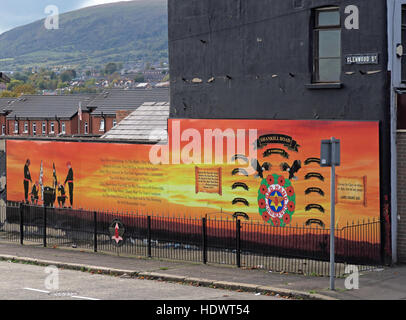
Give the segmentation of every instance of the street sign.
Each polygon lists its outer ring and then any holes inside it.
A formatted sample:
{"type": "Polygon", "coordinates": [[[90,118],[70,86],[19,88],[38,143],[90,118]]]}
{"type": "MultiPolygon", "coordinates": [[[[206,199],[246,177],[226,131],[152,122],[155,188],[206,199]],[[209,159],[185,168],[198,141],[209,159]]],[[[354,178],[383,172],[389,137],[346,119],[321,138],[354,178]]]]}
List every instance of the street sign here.
{"type": "Polygon", "coordinates": [[[322,140],[321,143],[321,149],[320,166],[323,167],[331,167],[332,165],[339,166],[340,166],[340,140],[339,140],[332,138],[335,140],[329,139],[331,140],[322,140]],[[334,159],[333,156],[333,144],[334,146],[334,159]]]}

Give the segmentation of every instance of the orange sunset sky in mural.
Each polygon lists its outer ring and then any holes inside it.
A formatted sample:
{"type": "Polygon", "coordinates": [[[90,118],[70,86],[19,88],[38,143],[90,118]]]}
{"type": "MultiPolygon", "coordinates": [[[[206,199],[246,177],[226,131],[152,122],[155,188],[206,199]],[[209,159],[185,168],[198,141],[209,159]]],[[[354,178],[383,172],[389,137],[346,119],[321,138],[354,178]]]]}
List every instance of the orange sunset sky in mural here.
{"type": "MultiPolygon", "coordinates": [[[[52,167],[55,162],[58,181],[63,183],[67,174],[66,162],[71,161],[74,173],[74,207],[81,208],[132,212],[137,211],[159,214],[199,217],[209,213],[225,212],[216,216],[231,214],[237,211],[246,212],[251,221],[262,221],[258,208],[258,192],[262,179],[254,176],[232,175],[232,171],[237,167],[248,167],[245,163],[205,164],[166,164],[152,165],[149,160],[151,145],[106,143],[37,141],[7,140],[7,199],[11,201],[20,201],[24,200],[23,177],[23,168],[27,158],[31,160],[30,170],[33,182],[39,180],[41,159],[43,163],[45,186],[52,186],[52,167]],[[222,195],[213,193],[195,192],[195,165],[204,168],[222,168],[222,195]],[[244,182],[250,190],[230,188],[236,182],[244,182]],[[237,197],[246,199],[249,205],[231,202],[237,197]]],[[[296,196],[296,204],[291,224],[303,224],[309,219],[318,219],[328,225],[330,208],[330,168],[321,168],[317,163],[303,164],[306,159],[320,157],[320,140],[329,138],[333,136],[341,141],[341,166],[336,168],[336,173],[341,176],[352,177],[366,177],[366,206],[358,204],[340,203],[336,204],[336,221],[339,226],[369,218],[379,218],[380,212],[379,189],[379,122],[239,120],[169,120],[170,159],[187,146],[197,142],[192,139],[180,142],[180,148],[176,147],[178,127],[181,133],[188,129],[200,134],[202,149],[202,160],[209,147],[214,155],[214,139],[210,146],[204,147],[204,129],[217,129],[245,130],[245,156],[253,154],[253,141],[249,141],[248,129],[256,129],[258,136],[269,134],[281,134],[289,136],[299,144],[298,152],[291,150],[281,144],[273,144],[257,150],[257,158],[260,163],[269,162],[272,168],[263,175],[275,174],[282,175],[287,179],[290,173],[281,171],[280,164],[285,162],[291,165],[294,160],[300,160],[303,166],[296,174],[297,180],[291,180],[296,196]],[[289,155],[288,160],[277,154],[264,157],[263,152],[269,147],[284,149],[289,155]],[[304,180],[305,175],[310,172],[321,173],[325,180],[313,179],[304,180]],[[310,187],[319,187],[325,192],[324,197],[317,193],[305,194],[305,190],[310,187]],[[325,209],[324,213],[314,209],[305,211],[307,204],[319,204],[325,209]]],[[[227,146],[224,141],[224,161],[231,158],[226,154],[227,146]]]]}

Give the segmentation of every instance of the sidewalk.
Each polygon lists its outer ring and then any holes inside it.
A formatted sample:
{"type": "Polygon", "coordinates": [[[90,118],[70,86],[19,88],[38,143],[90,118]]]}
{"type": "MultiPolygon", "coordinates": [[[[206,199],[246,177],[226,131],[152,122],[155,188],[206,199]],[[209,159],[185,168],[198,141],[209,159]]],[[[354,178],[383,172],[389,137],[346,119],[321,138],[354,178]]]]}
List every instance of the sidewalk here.
{"type": "Polygon", "coordinates": [[[27,262],[48,265],[55,265],[63,268],[123,275],[148,279],[156,279],[179,282],[204,286],[211,286],[236,290],[263,292],[304,299],[326,299],[364,300],[375,299],[384,300],[389,299],[393,300],[406,299],[406,266],[387,267],[360,273],[359,284],[359,290],[346,290],[344,286],[344,279],[336,279],[336,291],[329,291],[329,278],[276,273],[265,270],[250,270],[228,266],[206,265],[194,263],[167,261],[153,259],[123,257],[109,254],[88,252],[78,249],[61,249],[45,248],[38,246],[23,246],[15,244],[0,243],[0,260],[16,260],[16,262],[27,262]]]}

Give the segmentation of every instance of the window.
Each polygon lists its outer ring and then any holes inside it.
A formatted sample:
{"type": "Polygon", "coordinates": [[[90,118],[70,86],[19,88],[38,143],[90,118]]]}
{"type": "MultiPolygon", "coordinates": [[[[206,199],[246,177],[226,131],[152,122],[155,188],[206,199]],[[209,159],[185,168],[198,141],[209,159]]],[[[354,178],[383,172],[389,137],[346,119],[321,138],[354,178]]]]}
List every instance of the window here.
{"type": "Polygon", "coordinates": [[[46,133],[46,124],[44,121],[42,124],[42,134],[45,135],[46,133]]]}
{"type": "Polygon", "coordinates": [[[50,124],[51,128],[50,133],[54,134],[55,132],[55,126],[54,122],[51,122],[51,126],[50,124]]]}
{"type": "Polygon", "coordinates": [[[116,119],[113,119],[113,126],[114,128],[117,124],[117,123],[116,119]]]}
{"type": "Polygon", "coordinates": [[[6,127],[4,123],[2,126],[2,135],[5,135],[6,127]]]}
{"type": "Polygon", "coordinates": [[[313,82],[328,82],[340,82],[341,72],[341,25],[339,8],[335,7],[331,7],[327,8],[315,9],[313,43],[313,55],[314,59],[313,66],[313,82]]]}
{"type": "Polygon", "coordinates": [[[402,23],[401,32],[401,39],[402,39],[401,43],[403,47],[403,51],[401,63],[401,75],[402,83],[406,83],[406,5],[402,5],[402,20],[401,25],[402,23]]]}
{"type": "Polygon", "coordinates": [[[24,124],[24,133],[28,133],[28,124],[26,121],[24,124]]]}
{"type": "Polygon", "coordinates": [[[36,123],[33,123],[32,126],[32,130],[34,137],[36,134],[36,123]]]}
{"type": "Polygon", "coordinates": [[[19,128],[18,121],[15,121],[14,124],[14,133],[18,133],[19,132],[19,128]]]}
{"type": "Polygon", "coordinates": [[[84,127],[84,133],[87,134],[88,134],[88,124],[89,123],[85,122],[84,127]]]}
{"type": "Polygon", "coordinates": [[[99,131],[104,131],[105,129],[105,120],[103,119],[101,119],[100,123],[100,127],[99,131]]]}
{"type": "Polygon", "coordinates": [[[61,126],[62,130],[62,134],[65,134],[66,132],[66,127],[64,122],[63,121],[61,126]]]}

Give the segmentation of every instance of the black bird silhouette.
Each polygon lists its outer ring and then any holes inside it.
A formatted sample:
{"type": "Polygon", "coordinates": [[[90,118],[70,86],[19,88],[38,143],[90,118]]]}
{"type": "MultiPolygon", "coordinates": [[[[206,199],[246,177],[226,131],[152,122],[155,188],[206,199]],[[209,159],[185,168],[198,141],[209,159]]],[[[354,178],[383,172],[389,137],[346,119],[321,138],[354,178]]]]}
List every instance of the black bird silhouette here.
{"type": "Polygon", "coordinates": [[[231,160],[234,161],[236,161],[238,159],[242,160],[247,163],[249,162],[247,157],[245,155],[239,154],[237,154],[233,156],[231,160]]]}
{"type": "Polygon", "coordinates": [[[301,161],[299,160],[295,160],[291,166],[285,162],[281,164],[281,170],[289,172],[289,179],[296,179],[298,178],[294,175],[301,169],[301,161]]]}
{"type": "Polygon", "coordinates": [[[251,160],[251,165],[253,168],[257,173],[257,177],[263,178],[263,172],[266,171],[270,170],[271,166],[271,164],[267,162],[265,162],[261,165],[256,158],[251,160]]]}

